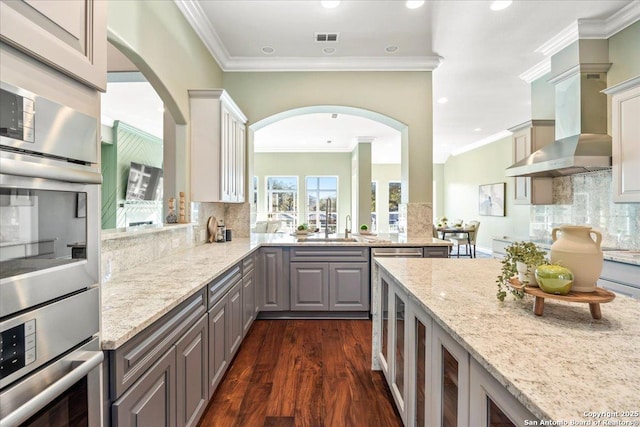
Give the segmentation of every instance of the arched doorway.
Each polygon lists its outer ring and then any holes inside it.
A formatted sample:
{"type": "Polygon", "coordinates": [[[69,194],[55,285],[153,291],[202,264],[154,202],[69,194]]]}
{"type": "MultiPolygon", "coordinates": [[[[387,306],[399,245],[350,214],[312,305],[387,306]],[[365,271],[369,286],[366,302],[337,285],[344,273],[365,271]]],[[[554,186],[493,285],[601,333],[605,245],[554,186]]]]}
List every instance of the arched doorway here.
{"type": "Polygon", "coordinates": [[[279,219],[288,230],[294,225],[305,223],[322,231],[328,226],[332,232],[344,230],[347,214],[353,218],[352,227],[354,232],[360,224],[366,224],[380,232],[396,232],[400,194],[398,190],[401,180],[401,143],[407,132],[407,125],[391,117],[366,109],[340,105],[314,105],[287,110],[265,118],[249,126],[249,170],[251,222],[279,219]],[[326,212],[327,200],[333,200],[331,213],[326,212]]]}

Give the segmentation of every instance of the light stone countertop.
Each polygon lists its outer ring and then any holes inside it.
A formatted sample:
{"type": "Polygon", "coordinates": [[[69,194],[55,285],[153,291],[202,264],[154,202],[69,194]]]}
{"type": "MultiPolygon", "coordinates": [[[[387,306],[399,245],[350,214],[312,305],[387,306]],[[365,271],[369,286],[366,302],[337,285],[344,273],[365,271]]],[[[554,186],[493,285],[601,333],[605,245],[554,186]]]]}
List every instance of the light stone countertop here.
{"type": "MultiPolygon", "coordinates": [[[[527,294],[524,300],[516,300],[509,294],[503,303],[495,298],[497,289],[496,278],[500,271],[500,261],[493,259],[464,260],[464,269],[458,259],[377,259],[378,264],[392,276],[425,311],[457,341],[534,415],[544,420],[565,421],[570,425],[572,420],[596,421],[584,411],[640,411],[640,301],[618,295],[614,301],[601,305],[602,319],[592,320],[587,304],[568,303],[546,299],[543,317],[533,315],[533,298],[527,294]]],[[[637,421],[640,417],[619,417],[620,420],[637,421]]]]}
{"type": "Polygon", "coordinates": [[[166,258],[116,274],[107,282],[102,284],[101,289],[102,294],[101,337],[102,348],[106,350],[116,349],[198,291],[260,246],[368,246],[372,247],[389,246],[450,246],[451,242],[429,237],[421,238],[408,238],[395,235],[381,236],[363,236],[363,242],[297,242],[296,237],[282,234],[256,234],[249,238],[237,238],[230,242],[207,244],[185,250],[170,258],[166,258]]]}

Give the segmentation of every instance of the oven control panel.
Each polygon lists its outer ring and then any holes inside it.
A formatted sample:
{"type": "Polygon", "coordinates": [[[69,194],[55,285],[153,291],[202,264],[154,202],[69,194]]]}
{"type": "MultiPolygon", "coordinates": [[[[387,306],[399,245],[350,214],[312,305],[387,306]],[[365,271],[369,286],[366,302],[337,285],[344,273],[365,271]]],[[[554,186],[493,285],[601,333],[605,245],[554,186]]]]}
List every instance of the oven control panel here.
{"type": "Polygon", "coordinates": [[[4,378],[24,367],[36,361],[36,320],[32,319],[0,333],[0,379],[4,378]]]}

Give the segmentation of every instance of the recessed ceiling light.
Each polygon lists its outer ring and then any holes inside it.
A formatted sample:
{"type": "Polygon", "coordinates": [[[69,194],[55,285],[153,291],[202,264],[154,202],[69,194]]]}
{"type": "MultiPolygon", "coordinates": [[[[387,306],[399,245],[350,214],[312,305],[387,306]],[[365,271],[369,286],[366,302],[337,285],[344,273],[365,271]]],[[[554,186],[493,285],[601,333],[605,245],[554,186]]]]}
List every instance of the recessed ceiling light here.
{"type": "Polygon", "coordinates": [[[398,46],[391,45],[386,47],[385,50],[388,53],[393,53],[397,51],[398,50],[398,46]]]}
{"type": "Polygon", "coordinates": [[[444,97],[442,97],[437,100],[437,103],[442,104],[444,104],[448,102],[448,98],[444,97]]]}
{"type": "Polygon", "coordinates": [[[326,47],[322,49],[324,53],[329,55],[335,53],[336,49],[332,47],[326,47]]]}
{"type": "Polygon", "coordinates": [[[495,11],[499,11],[505,9],[511,5],[512,4],[512,0],[496,0],[491,3],[490,8],[491,10],[495,11]]]}
{"type": "Polygon", "coordinates": [[[425,2],[424,0],[407,0],[406,3],[406,7],[410,9],[416,9],[422,6],[425,2]]]}
{"type": "Polygon", "coordinates": [[[338,114],[336,113],[332,113],[331,116],[332,119],[336,119],[338,116],[338,114]]]}
{"type": "Polygon", "coordinates": [[[330,9],[338,7],[341,2],[340,0],[323,0],[322,2],[321,0],[321,5],[325,8],[330,9]]]}
{"type": "Polygon", "coordinates": [[[327,140],[326,142],[327,144],[331,144],[333,142],[331,140],[327,140]]]}
{"type": "Polygon", "coordinates": [[[268,54],[269,55],[274,53],[275,51],[275,49],[269,46],[265,46],[261,48],[261,50],[264,54],[268,54]]]}
{"type": "Polygon", "coordinates": [[[475,128],[474,131],[477,132],[481,131],[483,129],[479,128],[475,128]]]}

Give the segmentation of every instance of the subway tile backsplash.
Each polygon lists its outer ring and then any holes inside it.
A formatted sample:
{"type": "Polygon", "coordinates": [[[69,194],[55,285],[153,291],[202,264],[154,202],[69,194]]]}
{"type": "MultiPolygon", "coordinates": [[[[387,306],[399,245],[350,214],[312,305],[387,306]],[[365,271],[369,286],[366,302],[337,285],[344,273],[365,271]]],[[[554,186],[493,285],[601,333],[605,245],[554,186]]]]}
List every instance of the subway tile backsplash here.
{"type": "Polygon", "coordinates": [[[532,236],[541,237],[550,237],[552,228],[563,224],[588,225],[601,232],[603,236],[602,247],[636,250],[640,250],[640,203],[612,203],[612,172],[608,170],[574,175],[569,177],[554,178],[553,183],[554,200],[556,204],[532,206],[530,230],[532,236]],[[570,177],[571,185],[567,184],[570,177]]]}

